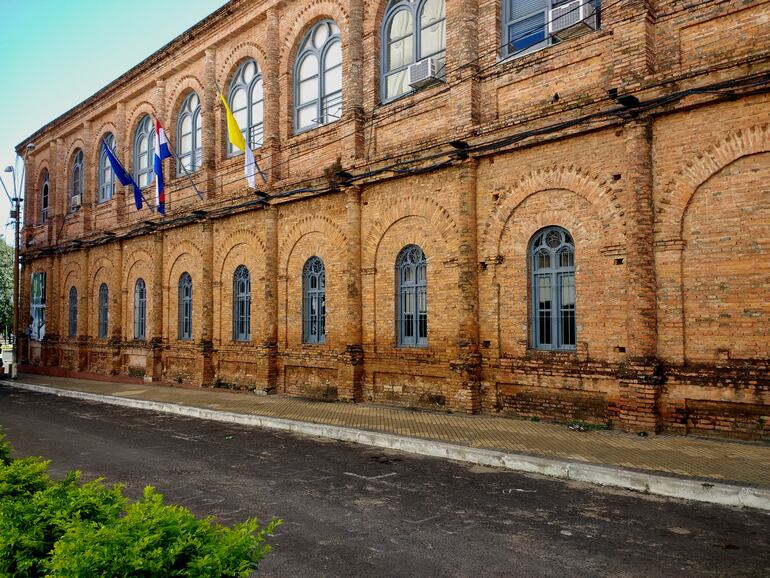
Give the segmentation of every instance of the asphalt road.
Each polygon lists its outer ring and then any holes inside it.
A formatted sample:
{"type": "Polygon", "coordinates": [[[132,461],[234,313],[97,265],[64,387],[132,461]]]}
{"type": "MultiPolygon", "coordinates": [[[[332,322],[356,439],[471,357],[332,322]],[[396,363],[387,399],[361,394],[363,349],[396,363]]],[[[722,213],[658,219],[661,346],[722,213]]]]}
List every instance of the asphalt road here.
{"type": "Polygon", "coordinates": [[[111,482],[124,482],[129,496],[138,497],[144,485],[153,485],[171,501],[186,506],[199,515],[214,515],[226,524],[252,516],[264,521],[275,515],[285,521],[271,541],[275,549],[261,565],[259,574],[270,576],[595,576],[660,576],[691,575],[770,576],[770,514],[654,497],[342,443],[44,395],[0,386],[0,422],[20,455],[41,455],[51,460],[54,476],[79,468],[87,479],[103,475],[111,482]]]}

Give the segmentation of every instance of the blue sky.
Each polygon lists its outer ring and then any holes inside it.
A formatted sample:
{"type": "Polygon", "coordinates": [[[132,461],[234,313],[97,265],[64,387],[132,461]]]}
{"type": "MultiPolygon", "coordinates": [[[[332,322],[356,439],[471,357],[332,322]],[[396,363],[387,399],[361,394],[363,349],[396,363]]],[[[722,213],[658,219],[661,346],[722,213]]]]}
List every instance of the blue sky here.
{"type": "MultiPolygon", "coordinates": [[[[227,0],[0,0],[0,78],[4,87],[0,94],[0,170],[16,161],[14,147],[33,132],[87,98],[193,25],[224,4],[227,0]]],[[[9,222],[9,204],[4,194],[0,192],[0,230],[9,222]]],[[[0,172],[12,195],[10,175],[0,172]]],[[[12,227],[0,231],[10,241],[12,237],[12,227]]]]}

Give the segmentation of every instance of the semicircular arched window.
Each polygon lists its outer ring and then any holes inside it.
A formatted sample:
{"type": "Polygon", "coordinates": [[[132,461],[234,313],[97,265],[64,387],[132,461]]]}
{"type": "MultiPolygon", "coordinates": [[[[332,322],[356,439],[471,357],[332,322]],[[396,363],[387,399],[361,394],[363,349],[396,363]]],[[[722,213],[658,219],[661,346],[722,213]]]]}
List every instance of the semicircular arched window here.
{"type": "Polygon", "coordinates": [[[108,337],[108,325],[109,313],[108,288],[106,284],[102,283],[99,288],[98,294],[97,313],[97,336],[104,339],[108,337]]]}
{"type": "Polygon", "coordinates": [[[69,292],[69,299],[68,303],[69,307],[68,335],[71,339],[77,336],[77,317],[78,313],[77,292],[76,287],[72,286],[69,292]]]}
{"type": "Polygon", "coordinates": [[[184,272],[180,277],[178,285],[178,339],[183,340],[192,340],[192,280],[191,276],[188,272],[184,272]]]}
{"type": "Polygon", "coordinates": [[[42,183],[40,195],[40,213],[41,221],[44,222],[48,219],[49,207],[49,173],[46,168],[43,173],[42,183]]]}
{"type": "Polygon", "coordinates": [[[313,256],[305,264],[303,270],[303,343],[316,344],[325,342],[325,305],[325,267],[323,262],[319,257],[313,256]]]}
{"type": "Polygon", "coordinates": [[[245,266],[241,265],[234,271],[233,282],[233,340],[245,342],[251,340],[250,329],[250,272],[245,266]]]}
{"type": "Polygon", "coordinates": [[[445,0],[391,0],[386,10],[382,25],[380,96],[382,101],[388,101],[414,90],[409,84],[409,65],[430,58],[434,60],[435,69],[438,77],[443,77],[446,57],[445,24],[445,0]]]}
{"type": "Polygon", "coordinates": [[[97,202],[102,203],[108,201],[113,197],[114,189],[114,175],[111,164],[104,149],[104,144],[115,154],[115,138],[110,132],[101,139],[99,147],[98,176],[98,187],[97,202]]]}
{"type": "Polygon", "coordinates": [[[145,115],[138,124],[135,134],[134,141],[134,151],[133,160],[134,178],[138,186],[142,188],[148,187],[153,178],[153,161],[155,136],[150,115],[145,115]]]}
{"type": "Polygon", "coordinates": [[[575,274],[575,249],[574,242],[569,232],[560,227],[549,227],[538,232],[531,241],[529,251],[531,266],[532,308],[531,339],[533,347],[537,349],[560,350],[573,350],[576,346],[576,297],[575,274]]]}
{"type": "Polygon", "coordinates": [[[427,286],[427,259],[422,249],[416,245],[408,245],[402,249],[396,260],[397,310],[397,344],[402,347],[427,347],[428,329],[427,286]]]}
{"type": "MultiPolygon", "coordinates": [[[[229,91],[229,105],[246,141],[253,150],[263,145],[263,83],[262,76],[256,61],[251,59],[242,63],[233,77],[229,91]]],[[[228,143],[228,156],[234,156],[239,154],[240,150],[228,143]]]]}
{"type": "Polygon", "coordinates": [[[181,106],[177,121],[177,150],[178,156],[177,173],[183,173],[185,169],[191,173],[201,168],[202,158],[202,149],[201,140],[202,136],[201,107],[200,99],[196,93],[192,92],[186,97],[181,106]]]}
{"type": "Polygon", "coordinates": [[[297,133],[334,122],[342,117],[342,48],[340,30],[332,20],[324,20],[316,24],[306,35],[297,54],[294,70],[294,131],[297,133]]]}
{"type": "Polygon", "coordinates": [[[140,278],[136,281],[134,295],[134,339],[141,340],[145,339],[146,335],[146,286],[144,280],[140,278]]]}
{"type": "Polygon", "coordinates": [[[77,149],[73,157],[70,174],[70,210],[76,210],[82,205],[83,183],[83,161],[84,157],[82,149],[77,149]]]}

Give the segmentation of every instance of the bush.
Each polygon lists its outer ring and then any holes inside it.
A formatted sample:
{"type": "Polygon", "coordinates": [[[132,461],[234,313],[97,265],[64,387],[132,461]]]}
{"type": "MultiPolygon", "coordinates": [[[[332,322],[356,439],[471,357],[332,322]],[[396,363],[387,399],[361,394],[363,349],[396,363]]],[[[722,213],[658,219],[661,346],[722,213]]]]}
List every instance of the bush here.
{"type": "Polygon", "coordinates": [[[0,431],[0,576],[162,576],[212,577],[217,576],[248,576],[270,549],[264,540],[281,522],[275,519],[262,529],[253,518],[231,528],[219,525],[210,518],[198,520],[186,508],[164,504],[162,495],[147,487],[141,500],[132,504],[123,496],[121,485],[106,487],[101,480],[81,484],[79,472],[72,472],[60,481],[53,481],[48,474],[49,463],[39,458],[10,459],[11,448],[0,431]]]}

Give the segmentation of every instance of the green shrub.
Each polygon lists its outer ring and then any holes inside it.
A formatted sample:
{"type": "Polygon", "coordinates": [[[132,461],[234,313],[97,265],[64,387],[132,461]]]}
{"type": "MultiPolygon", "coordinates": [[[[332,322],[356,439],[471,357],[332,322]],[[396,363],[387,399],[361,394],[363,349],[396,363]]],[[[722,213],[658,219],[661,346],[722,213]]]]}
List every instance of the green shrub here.
{"type": "Polygon", "coordinates": [[[148,486],[141,501],[131,503],[123,496],[121,485],[106,487],[101,479],[81,484],[79,472],[72,472],[60,481],[53,481],[48,474],[49,463],[39,458],[10,459],[11,448],[0,431],[0,576],[178,576],[200,577],[213,576],[248,576],[270,549],[264,540],[281,522],[275,519],[262,529],[253,518],[230,529],[220,525],[209,518],[198,520],[185,508],[164,504],[162,496],[148,486]]]}

